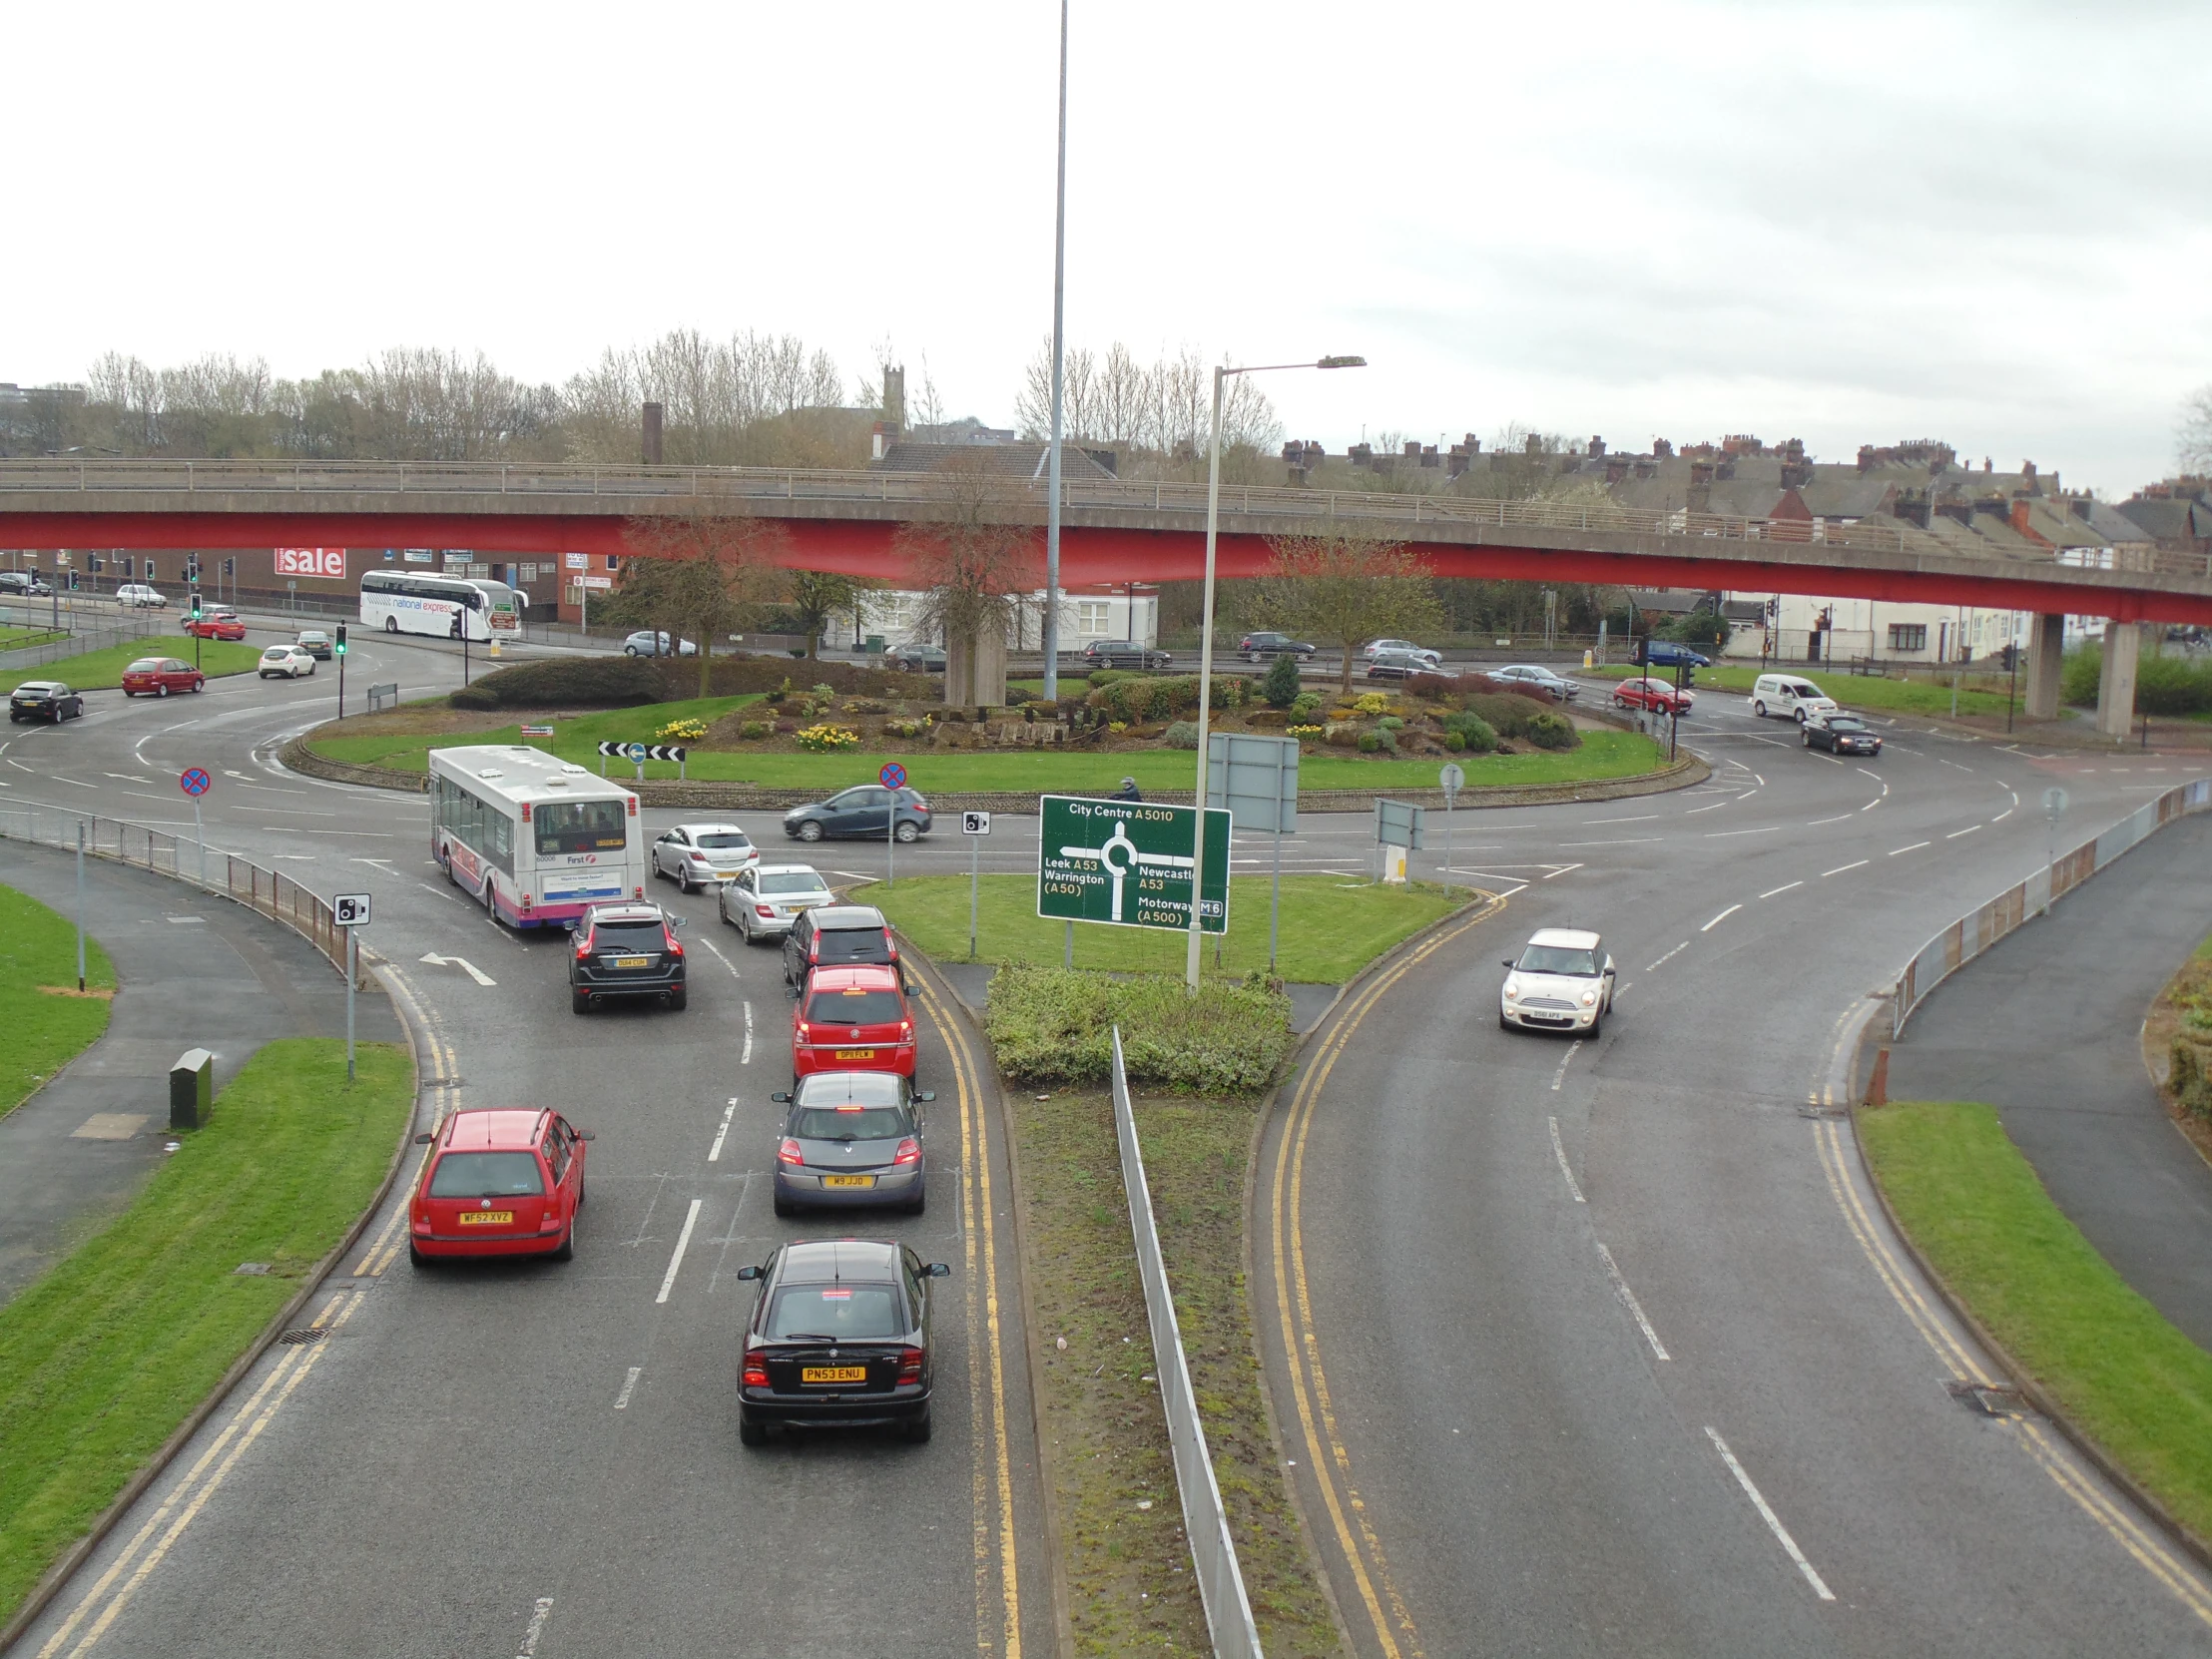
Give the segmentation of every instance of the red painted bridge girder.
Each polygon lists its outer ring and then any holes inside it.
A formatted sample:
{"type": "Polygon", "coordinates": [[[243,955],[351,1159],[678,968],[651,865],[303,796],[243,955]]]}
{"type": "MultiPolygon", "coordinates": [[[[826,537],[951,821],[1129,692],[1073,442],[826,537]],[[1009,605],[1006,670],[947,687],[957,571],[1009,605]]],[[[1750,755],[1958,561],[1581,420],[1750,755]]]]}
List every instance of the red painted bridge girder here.
{"type": "MultiPolygon", "coordinates": [[[[1911,568],[1852,562],[1842,547],[1826,558],[1808,559],[1810,544],[1796,544],[1787,558],[1718,557],[1500,544],[1422,541],[1414,548],[1437,576],[1747,591],[1936,604],[2212,626],[2212,596],[2166,591],[2150,584],[2086,585],[2040,578],[2015,563],[1987,570],[1911,568]]],[[[634,555],[625,517],[548,513],[123,511],[10,513],[0,519],[13,546],[153,549],[293,546],[454,546],[517,555],[571,552],[634,555]]],[[[1198,531],[1068,525],[1062,533],[1062,582],[1068,588],[1192,579],[1203,575],[1203,537],[1198,531]]],[[[906,562],[892,546],[899,524],[879,519],[805,517],[783,519],[792,534],[786,561],[793,566],[898,582],[908,577],[906,562]]],[[[1219,541],[1218,569],[1223,577],[1257,576],[1273,559],[1262,535],[1224,532],[1219,541]]]]}

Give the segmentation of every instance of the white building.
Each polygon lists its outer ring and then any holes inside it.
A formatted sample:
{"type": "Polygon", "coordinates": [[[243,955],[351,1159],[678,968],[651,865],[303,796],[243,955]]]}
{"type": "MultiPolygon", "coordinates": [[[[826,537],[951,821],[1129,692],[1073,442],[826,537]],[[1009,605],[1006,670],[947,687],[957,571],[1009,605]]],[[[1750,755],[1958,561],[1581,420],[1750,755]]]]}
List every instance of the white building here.
{"type": "MultiPolygon", "coordinates": [[[[1140,583],[1062,591],[1060,645],[1063,654],[1079,653],[1092,640],[1132,640],[1149,647],[1156,646],[1159,632],[1159,596],[1156,587],[1140,583]]],[[[848,648],[879,635],[887,648],[909,643],[943,643],[936,639],[922,640],[919,632],[923,595],[899,589],[869,593],[861,606],[857,626],[850,611],[833,616],[825,639],[833,646],[848,648]]],[[[1017,652],[1041,650],[1045,594],[1039,590],[1019,597],[1010,649],[1017,652]]]]}

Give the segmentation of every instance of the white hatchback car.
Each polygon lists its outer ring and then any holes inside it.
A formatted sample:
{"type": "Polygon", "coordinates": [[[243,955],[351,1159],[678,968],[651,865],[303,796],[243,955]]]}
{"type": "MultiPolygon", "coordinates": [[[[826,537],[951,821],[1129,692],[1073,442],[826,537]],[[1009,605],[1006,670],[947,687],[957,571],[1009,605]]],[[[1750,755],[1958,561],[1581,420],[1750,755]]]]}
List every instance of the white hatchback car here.
{"type": "Polygon", "coordinates": [[[127,583],[118,586],[115,597],[119,605],[131,607],[167,608],[167,598],[150,585],[138,583],[127,583]]]}
{"type": "Polygon", "coordinates": [[[1519,957],[1502,962],[1508,970],[1500,991],[1499,1022],[1503,1029],[1525,1028],[1573,1032],[1595,1038],[1600,1032],[1614,994],[1615,967],[1596,932],[1574,929],[1548,928],[1534,931],[1519,957]]]}
{"type": "Polygon", "coordinates": [[[675,880],[687,894],[700,886],[730,881],[759,863],[759,850],[740,827],[726,823],[683,824],[661,834],[651,846],[652,872],[675,880]]]}
{"type": "Polygon", "coordinates": [[[268,647],[259,660],[257,668],[258,678],[268,678],[279,676],[290,678],[314,675],[317,660],[305,649],[295,644],[283,643],[268,647]]]}
{"type": "Polygon", "coordinates": [[[1752,696],[1753,713],[1761,718],[1777,715],[1793,717],[1802,726],[1810,716],[1835,711],[1839,706],[1809,680],[1790,675],[1770,674],[1760,676],[1755,683],[1752,696]]]}

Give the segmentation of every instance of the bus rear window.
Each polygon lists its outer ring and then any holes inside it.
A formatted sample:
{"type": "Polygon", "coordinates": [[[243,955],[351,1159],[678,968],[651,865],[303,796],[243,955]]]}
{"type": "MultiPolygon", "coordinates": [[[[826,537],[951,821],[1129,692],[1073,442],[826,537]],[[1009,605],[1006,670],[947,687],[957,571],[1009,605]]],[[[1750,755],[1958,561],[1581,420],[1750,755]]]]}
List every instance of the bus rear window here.
{"type": "Polygon", "coordinates": [[[627,846],[627,820],[623,803],[619,801],[537,803],[531,811],[538,854],[542,855],[618,850],[627,846]]]}

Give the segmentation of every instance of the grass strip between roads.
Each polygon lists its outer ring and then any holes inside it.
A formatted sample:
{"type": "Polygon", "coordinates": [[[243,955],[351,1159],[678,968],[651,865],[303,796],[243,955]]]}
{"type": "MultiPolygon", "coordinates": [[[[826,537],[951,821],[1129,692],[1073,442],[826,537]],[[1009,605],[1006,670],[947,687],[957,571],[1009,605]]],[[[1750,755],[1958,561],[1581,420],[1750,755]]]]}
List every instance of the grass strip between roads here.
{"type": "Polygon", "coordinates": [[[0,1622],[187,1417],[352,1224],[384,1176],[414,1095],[410,1062],[404,1046],[366,1043],[358,1050],[358,1082],[347,1084],[342,1040],[294,1037],[266,1044],[220,1095],[208,1126],[189,1135],[128,1210],[0,1312],[0,1622]],[[266,1276],[237,1276],[233,1270],[250,1261],[269,1265],[266,1276]]]}
{"type": "Polygon", "coordinates": [[[1858,1120],[1872,1166],[1901,1222],[1955,1295],[2054,1398],[2073,1421],[2199,1536],[2212,1536],[2212,1359],[2130,1288],[2057,1208],[1989,1105],[1921,1102],[1866,1110],[1858,1120]]]}
{"type": "MultiPolygon", "coordinates": [[[[1127,775],[1149,793],[1192,789],[1196,757],[1170,749],[937,753],[924,738],[891,752],[812,754],[769,749],[706,750],[691,742],[685,767],[689,779],[830,793],[874,780],[888,760],[906,766],[911,787],[927,793],[1110,794],[1127,775]]],[[[527,740],[534,746],[596,771],[601,762],[595,746],[602,741],[655,743],[659,729],[678,719],[714,720],[759,698],[751,695],[650,705],[563,719],[551,715],[519,717],[511,724],[462,731],[440,703],[327,725],[308,736],[312,753],[333,762],[423,773],[429,748],[476,744],[519,744],[521,724],[553,725],[554,737],[527,740]]],[[[1469,789],[1509,786],[1559,786],[1640,776],[1665,765],[1664,749],[1646,736],[1613,730],[1586,730],[1576,751],[1454,756],[1469,789]]],[[[1433,789],[1441,769],[1439,759],[1380,759],[1310,748],[1300,759],[1302,790],[1433,789]]],[[[676,779],[675,763],[646,762],[647,780],[676,779]]],[[[635,778],[629,762],[608,762],[610,777],[635,778]]]]}
{"type": "MultiPolygon", "coordinates": [[[[24,674],[23,679],[59,680],[77,691],[119,688],[124,671],[130,664],[146,658],[169,658],[192,663],[195,657],[194,642],[189,636],[155,636],[59,659],[24,674]]],[[[262,647],[234,642],[207,640],[199,643],[199,666],[208,679],[252,672],[260,660],[262,647]]]]}
{"type": "MultiPolygon", "coordinates": [[[[1111,1100],[1103,1091],[1037,1093],[1008,1090],[1021,1166],[1039,1374],[1076,1650],[1084,1654],[1211,1651],[1187,1542],[1120,1174],[1111,1100]]],[[[1256,1102],[1139,1099],[1135,1107],[1163,1250],[1204,1427],[1264,1648],[1278,1659],[1337,1653],[1337,1632],[1309,1565],[1267,1414],[1249,1317],[1243,1255],[1244,1181],[1256,1102]]]]}
{"type": "MultiPolygon", "coordinates": [[[[1335,983],[1347,980],[1369,960],[1467,901],[1469,892],[1424,884],[1388,885],[1336,875],[1284,876],[1277,975],[1289,981],[1335,983]]],[[[1037,879],[1031,874],[981,875],[978,884],[977,960],[1061,965],[1066,922],[1036,915],[1037,879]]],[[[968,953],[969,879],[966,875],[930,875],[873,883],[856,898],[876,905],[927,954],[944,963],[966,961],[968,953]]],[[[1076,924],[1075,967],[1181,975],[1187,956],[1187,934],[1152,929],[1076,924]]],[[[1224,971],[1240,976],[1268,965],[1270,876],[1232,877],[1229,933],[1222,935],[1224,971]]],[[[1203,966],[1213,971],[1215,936],[1207,936],[1203,966]]]]}
{"type": "Polygon", "coordinates": [[[8,1034],[0,1049],[0,1117],[13,1110],[98,1038],[108,1026],[115,975],[108,954],[90,936],[86,937],[86,995],[77,995],[75,924],[71,920],[13,888],[0,886],[0,1030],[8,1034]]]}

